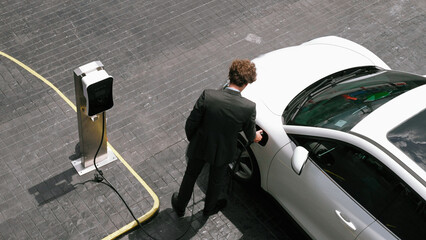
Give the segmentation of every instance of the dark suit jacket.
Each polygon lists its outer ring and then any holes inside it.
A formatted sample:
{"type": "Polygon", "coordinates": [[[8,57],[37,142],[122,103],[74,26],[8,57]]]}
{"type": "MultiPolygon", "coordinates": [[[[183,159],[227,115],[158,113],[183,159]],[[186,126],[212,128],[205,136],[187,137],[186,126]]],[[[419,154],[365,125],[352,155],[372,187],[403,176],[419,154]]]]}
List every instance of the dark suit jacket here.
{"type": "Polygon", "coordinates": [[[251,101],[241,96],[239,92],[228,89],[222,90],[206,90],[201,94],[187,120],[185,126],[185,130],[187,138],[190,142],[188,147],[187,154],[188,158],[193,158],[202,159],[211,164],[218,166],[231,162],[236,155],[238,132],[243,131],[249,141],[253,141],[256,133],[255,125],[256,111],[256,105],[251,101]]]}

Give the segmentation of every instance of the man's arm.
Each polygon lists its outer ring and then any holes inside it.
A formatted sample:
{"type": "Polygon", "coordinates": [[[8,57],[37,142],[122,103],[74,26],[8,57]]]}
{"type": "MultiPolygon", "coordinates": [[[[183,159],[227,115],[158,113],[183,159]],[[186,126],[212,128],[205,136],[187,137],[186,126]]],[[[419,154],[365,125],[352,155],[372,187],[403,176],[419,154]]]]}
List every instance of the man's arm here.
{"type": "Polygon", "coordinates": [[[245,125],[243,130],[247,139],[249,143],[253,142],[256,135],[255,121],[256,117],[256,108],[254,107],[250,116],[250,119],[247,120],[246,125],[245,125]]]}
{"type": "Polygon", "coordinates": [[[196,132],[202,120],[204,113],[205,107],[204,103],[205,99],[205,91],[203,91],[203,92],[198,99],[194,106],[194,107],[186,121],[185,128],[185,132],[188,140],[191,141],[191,140],[196,132]]]}
{"type": "Polygon", "coordinates": [[[254,109],[250,117],[250,119],[247,126],[244,131],[245,134],[249,143],[255,142],[256,143],[262,140],[262,136],[263,130],[260,130],[256,131],[255,118],[256,120],[256,109],[254,106],[254,109]]]}

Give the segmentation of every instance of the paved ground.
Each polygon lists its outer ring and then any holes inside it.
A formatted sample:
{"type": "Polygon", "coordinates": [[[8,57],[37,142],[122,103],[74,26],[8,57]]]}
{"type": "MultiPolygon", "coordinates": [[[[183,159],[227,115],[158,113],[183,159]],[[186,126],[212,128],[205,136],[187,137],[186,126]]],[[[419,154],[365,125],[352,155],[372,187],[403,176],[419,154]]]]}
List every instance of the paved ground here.
{"type": "MultiPolygon", "coordinates": [[[[158,215],[143,228],[158,239],[173,239],[190,227],[184,239],[305,239],[304,235],[274,201],[261,191],[236,184],[227,210],[207,219],[203,218],[201,212],[205,187],[205,173],[197,184],[195,194],[194,216],[191,220],[189,211],[184,219],[178,220],[170,208],[170,195],[178,189],[186,166],[184,154],[187,143],[183,129],[184,122],[196,99],[204,88],[217,88],[225,82],[227,69],[233,58],[253,58],[268,51],[297,44],[323,35],[335,35],[347,38],[366,46],[384,60],[392,68],[426,75],[425,59],[426,3],[422,0],[241,0],[116,1],[112,0],[74,1],[13,1],[1,0],[0,5],[0,50],[19,60],[52,83],[70,99],[75,102],[72,72],[76,67],[95,60],[101,60],[109,74],[114,77],[114,108],[108,111],[108,139],[112,145],[155,192],[161,201],[158,215]]],[[[5,57],[0,56],[0,239],[97,239],[107,236],[133,220],[114,192],[102,184],[77,184],[93,177],[91,173],[80,177],[69,162],[74,158],[78,135],[76,114],[64,100],[39,79],[5,57]]],[[[119,160],[103,168],[105,174],[126,200],[137,216],[141,216],[152,208],[153,200],[148,193],[119,160]]],[[[147,235],[138,230],[125,234],[122,239],[148,239],[147,235]]]]}

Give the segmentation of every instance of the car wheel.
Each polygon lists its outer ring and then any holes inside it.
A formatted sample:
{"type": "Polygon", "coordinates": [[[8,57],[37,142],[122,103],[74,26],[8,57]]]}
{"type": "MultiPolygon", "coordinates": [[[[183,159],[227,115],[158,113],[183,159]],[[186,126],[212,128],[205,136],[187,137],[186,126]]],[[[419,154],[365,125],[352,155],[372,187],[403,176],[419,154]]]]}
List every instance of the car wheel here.
{"type": "Polygon", "coordinates": [[[234,161],[229,164],[229,166],[232,172],[233,177],[237,180],[243,182],[249,182],[259,184],[259,172],[257,162],[255,158],[253,153],[248,145],[246,140],[240,135],[237,142],[237,157],[234,161]]]}

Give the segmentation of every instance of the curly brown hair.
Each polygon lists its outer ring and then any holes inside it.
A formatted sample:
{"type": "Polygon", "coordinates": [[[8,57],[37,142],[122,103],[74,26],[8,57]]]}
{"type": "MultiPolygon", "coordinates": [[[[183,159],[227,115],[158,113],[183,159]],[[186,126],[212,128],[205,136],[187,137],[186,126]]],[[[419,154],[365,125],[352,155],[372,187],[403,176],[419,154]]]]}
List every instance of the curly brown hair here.
{"type": "Polygon", "coordinates": [[[228,77],[230,81],[230,83],[236,84],[237,86],[241,87],[249,83],[252,83],[256,81],[256,68],[254,63],[249,60],[245,59],[237,59],[232,62],[232,63],[229,70],[229,74],[228,77]]]}

